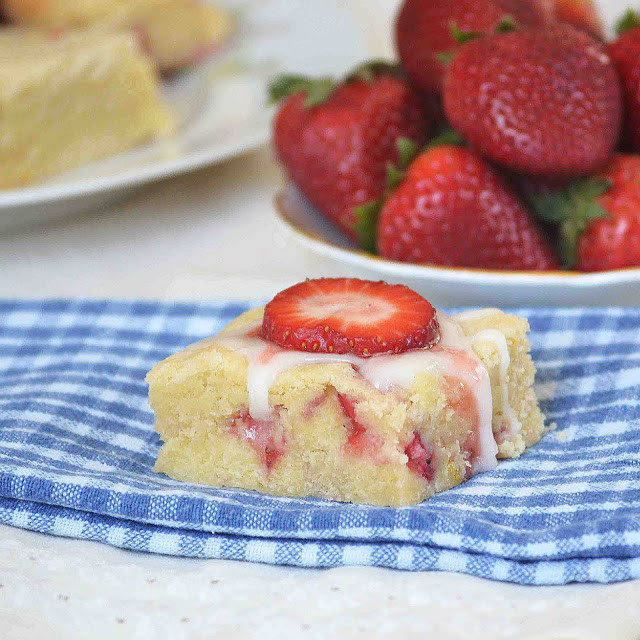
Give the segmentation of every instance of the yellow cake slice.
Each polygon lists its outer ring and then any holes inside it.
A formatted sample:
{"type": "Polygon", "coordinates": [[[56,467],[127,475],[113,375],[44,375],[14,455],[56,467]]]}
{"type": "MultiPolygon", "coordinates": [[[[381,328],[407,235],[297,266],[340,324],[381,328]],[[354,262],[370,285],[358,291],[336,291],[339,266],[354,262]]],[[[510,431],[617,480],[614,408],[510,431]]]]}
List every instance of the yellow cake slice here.
{"type": "Polygon", "coordinates": [[[231,36],[233,29],[233,20],[230,12],[214,5],[193,0],[0,0],[0,4],[9,18],[18,24],[36,26],[52,29],[84,28],[98,26],[132,30],[138,37],[141,45],[152,57],[163,72],[173,71],[189,65],[223,45],[231,36]]]}
{"type": "Polygon", "coordinates": [[[535,369],[529,353],[526,320],[491,309],[452,317],[437,312],[441,338],[435,346],[366,358],[348,354],[305,352],[287,349],[265,339],[262,330],[264,309],[255,309],[239,317],[217,336],[198,343],[157,364],[148,375],[150,403],[155,413],[155,427],[164,442],[154,470],[180,480],[226,487],[236,487],[287,496],[314,496],[340,501],[397,506],[415,504],[496,466],[498,457],[517,457],[543,434],[543,419],[532,386],[535,369]]]}
{"type": "Polygon", "coordinates": [[[168,133],[172,128],[172,117],[162,100],[156,71],[131,34],[91,30],[73,31],[57,34],[38,29],[8,28],[0,31],[0,188],[18,187],[120,152],[168,133]]]}

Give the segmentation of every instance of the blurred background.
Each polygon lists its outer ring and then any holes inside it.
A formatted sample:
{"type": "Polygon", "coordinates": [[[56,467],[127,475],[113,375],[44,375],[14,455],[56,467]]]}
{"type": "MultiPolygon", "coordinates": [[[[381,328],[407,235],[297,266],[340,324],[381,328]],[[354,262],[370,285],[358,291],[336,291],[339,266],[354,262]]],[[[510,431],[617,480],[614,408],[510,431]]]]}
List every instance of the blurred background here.
{"type": "MultiPolygon", "coordinates": [[[[187,45],[177,37],[179,23],[149,26],[136,17],[135,29],[142,29],[144,46],[159,60],[157,103],[171,113],[173,131],[103,159],[26,184],[12,185],[0,192],[0,297],[85,297],[177,299],[228,299],[265,298],[306,277],[371,274],[432,290],[437,304],[581,304],[640,304],[640,288],[637,275],[614,282],[597,278],[566,293],[566,281],[532,283],[522,279],[505,280],[501,287],[495,279],[462,274],[454,281],[448,276],[388,270],[379,271],[331,248],[331,242],[315,242],[276,214],[273,200],[285,181],[270,145],[270,124],[274,109],[266,105],[266,84],[279,72],[341,75],[361,60],[394,56],[391,22],[399,4],[396,0],[220,0],[212,6],[229,10],[209,28],[218,40],[208,47],[187,45]],[[155,49],[154,36],[181,49],[180,69],[163,69],[178,63],[155,49]]],[[[7,0],[14,23],[19,15],[22,26],[52,18],[29,15],[33,4],[24,0],[7,0]]],[[[618,0],[601,0],[602,14],[610,24],[626,5],[618,0]]],[[[121,3],[114,0],[110,22],[123,22],[121,3]]],[[[52,25],[56,33],[65,33],[66,26],[52,25]]]]}
{"type": "Polygon", "coordinates": [[[272,110],[266,107],[266,81],[278,72],[340,73],[357,61],[390,50],[390,33],[383,27],[385,15],[393,11],[392,2],[360,2],[251,0],[225,3],[234,12],[236,31],[225,48],[197,66],[165,81],[164,93],[178,115],[177,150],[165,142],[153,150],[135,151],[19,189],[0,192],[0,296],[16,297],[225,298],[265,297],[304,276],[325,274],[331,269],[296,244],[276,220],[271,200],[283,181],[269,146],[269,126],[272,110]]]}

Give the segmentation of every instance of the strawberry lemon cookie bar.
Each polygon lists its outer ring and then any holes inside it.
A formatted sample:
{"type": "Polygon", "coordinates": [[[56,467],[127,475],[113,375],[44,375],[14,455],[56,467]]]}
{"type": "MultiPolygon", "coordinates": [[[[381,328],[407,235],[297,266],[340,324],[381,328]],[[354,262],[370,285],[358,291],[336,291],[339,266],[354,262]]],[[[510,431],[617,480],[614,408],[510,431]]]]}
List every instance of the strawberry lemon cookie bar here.
{"type": "Polygon", "coordinates": [[[528,351],[526,320],[487,309],[448,317],[407,287],[353,279],[308,280],[280,293],[264,308],[251,310],[235,320],[217,336],[197,343],[157,364],[147,376],[157,429],[164,441],[155,469],[179,480],[249,489],[287,496],[315,496],[334,500],[393,506],[414,504],[496,466],[498,457],[516,457],[541,438],[544,420],[531,387],[535,370],[528,351]]]}

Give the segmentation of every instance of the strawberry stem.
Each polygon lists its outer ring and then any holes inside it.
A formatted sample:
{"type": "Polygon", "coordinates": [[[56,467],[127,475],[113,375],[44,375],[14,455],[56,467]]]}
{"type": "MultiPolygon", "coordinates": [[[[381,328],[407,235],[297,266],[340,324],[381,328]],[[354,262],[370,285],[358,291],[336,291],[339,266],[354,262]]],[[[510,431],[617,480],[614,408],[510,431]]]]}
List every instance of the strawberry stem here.
{"type": "Polygon", "coordinates": [[[542,219],[557,226],[559,230],[560,255],[565,268],[571,269],[575,267],[578,259],[578,247],[580,238],[592,221],[610,216],[609,212],[598,202],[598,198],[608,191],[613,184],[605,179],[587,178],[574,181],[565,189],[550,192],[544,195],[531,197],[531,204],[536,214],[542,219]]]}
{"type": "Polygon", "coordinates": [[[632,9],[628,9],[625,13],[616,24],[615,30],[618,36],[619,36],[630,30],[634,28],[640,27],[640,14],[632,9]]]}

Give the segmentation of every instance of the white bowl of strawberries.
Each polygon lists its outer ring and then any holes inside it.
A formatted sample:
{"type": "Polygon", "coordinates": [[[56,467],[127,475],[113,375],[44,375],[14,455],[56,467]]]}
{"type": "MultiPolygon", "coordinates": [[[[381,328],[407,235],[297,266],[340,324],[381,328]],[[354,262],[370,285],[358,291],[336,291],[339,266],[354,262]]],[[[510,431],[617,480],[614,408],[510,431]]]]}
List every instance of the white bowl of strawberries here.
{"type": "Polygon", "coordinates": [[[588,0],[405,0],[394,25],[400,63],[375,62],[361,67],[341,81],[287,76],[274,81],[270,94],[281,104],[274,122],[274,145],[291,182],[275,199],[280,217],[304,245],[341,263],[343,270],[404,283],[442,304],[561,305],[640,305],[640,14],[622,11],[617,33],[608,43],[595,4],[588,0]]]}

